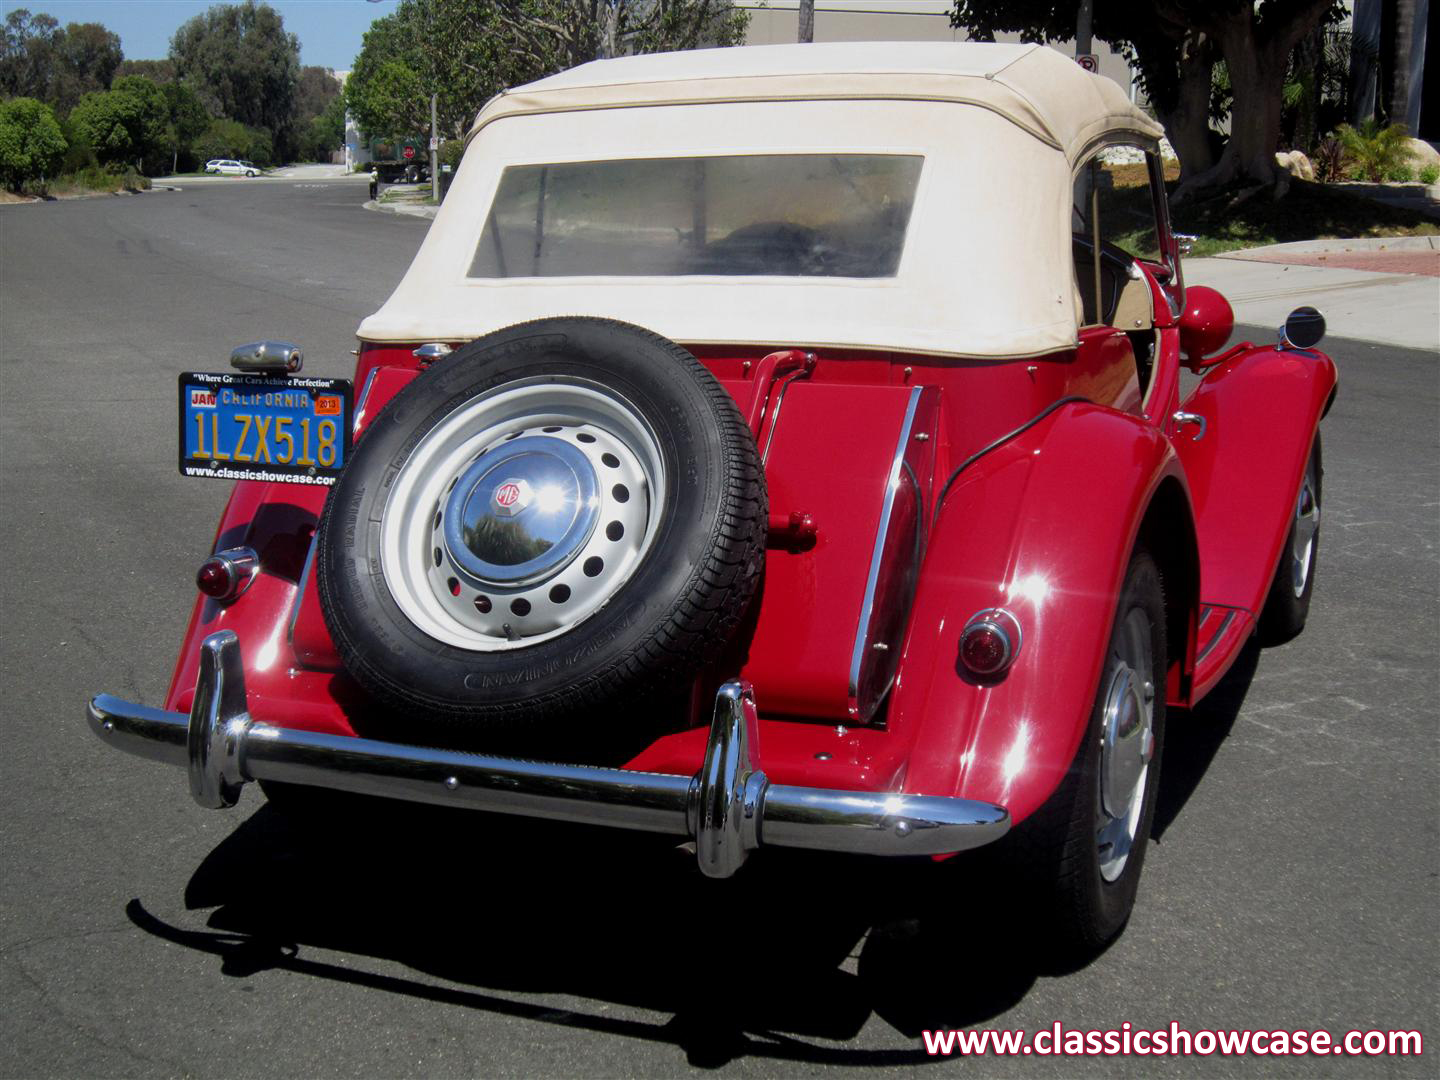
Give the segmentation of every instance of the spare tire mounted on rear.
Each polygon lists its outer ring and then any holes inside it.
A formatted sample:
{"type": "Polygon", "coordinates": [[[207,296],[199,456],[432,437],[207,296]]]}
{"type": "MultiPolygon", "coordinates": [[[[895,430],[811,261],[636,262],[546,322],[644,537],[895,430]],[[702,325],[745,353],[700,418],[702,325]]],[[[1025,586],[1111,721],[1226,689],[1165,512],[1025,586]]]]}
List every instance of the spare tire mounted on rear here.
{"type": "Polygon", "coordinates": [[[755,590],[761,567],[767,511],[762,472],[753,438],[729,394],[693,356],[673,343],[631,325],[591,318],[556,318],[504,329],[463,347],[415,378],[374,420],[328,499],[319,530],[317,576],[323,614],[347,669],[380,703],[422,718],[484,723],[537,721],[685,684],[732,634],[755,590]]]}

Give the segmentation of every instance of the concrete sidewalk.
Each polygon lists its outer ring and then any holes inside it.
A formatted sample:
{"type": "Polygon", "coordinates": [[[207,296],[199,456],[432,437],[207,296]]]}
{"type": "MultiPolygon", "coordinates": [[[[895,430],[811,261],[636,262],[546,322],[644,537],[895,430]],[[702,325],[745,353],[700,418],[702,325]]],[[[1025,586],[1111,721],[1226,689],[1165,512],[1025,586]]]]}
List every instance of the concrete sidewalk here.
{"type": "Polygon", "coordinates": [[[1413,237],[1312,241],[1233,252],[1218,257],[1184,260],[1185,282],[1216,287],[1232,303],[1238,323],[1279,327],[1292,309],[1306,303],[1324,312],[1330,335],[1440,352],[1440,237],[1413,237]]]}

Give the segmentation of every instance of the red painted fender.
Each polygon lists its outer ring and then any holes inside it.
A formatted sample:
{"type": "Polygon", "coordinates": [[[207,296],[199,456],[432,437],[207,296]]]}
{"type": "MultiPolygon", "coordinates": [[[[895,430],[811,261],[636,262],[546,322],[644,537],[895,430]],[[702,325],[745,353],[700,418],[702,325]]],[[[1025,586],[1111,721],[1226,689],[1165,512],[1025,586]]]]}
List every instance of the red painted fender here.
{"type": "Polygon", "coordinates": [[[1183,505],[1177,520],[1168,523],[1178,550],[1194,551],[1183,470],[1167,438],[1136,417],[1083,402],[1063,405],[959,474],[938,509],[888,719],[894,734],[913,739],[903,790],[986,800],[1006,806],[1017,822],[1031,814],[1055,791],[1072,761],[1089,721],[1123,575],[1151,504],[1183,505]],[[958,667],[958,634],[972,614],[997,604],[1011,611],[1020,623],[1023,639],[1014,664],[998,683],[980,686],[958,667]]]}
{"type": "Polygon", "coordinates": [[[1259,616],[1289,531],[1294,504],[1322,415],[1337,388],[1336,365],[1322,353],[1261,347],[1242,347],[1211,369],[1181,408],[1206,420],[1203,438],[1191,438],[1187,427],[1176,441],[1192,489],[1201,554],[1204,603],[1244,609],[1259,616]]]}

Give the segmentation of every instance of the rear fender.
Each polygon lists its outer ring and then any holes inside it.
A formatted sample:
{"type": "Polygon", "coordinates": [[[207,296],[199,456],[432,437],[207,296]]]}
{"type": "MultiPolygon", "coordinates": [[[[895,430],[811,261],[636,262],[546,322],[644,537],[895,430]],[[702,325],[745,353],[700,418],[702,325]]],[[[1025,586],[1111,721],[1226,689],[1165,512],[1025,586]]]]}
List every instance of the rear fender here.
{"type": "Polygon", "coordinates": [[[284,672],[291,666],[286,631],[312,539],[325,498],[325,488],[265,482],[237,481],[221,519],[214,543],[214,551],[247,546],[259,554],[260,572],[238,599],[223,603],[198,594],[166,697],[166,709],[187,710],[198,670],[201,643],[208,635],[227,628],[235,631],[244,645],[248,679],[252,670],[274,667],[284,672]]]}
{"type": "MultiPolygon", "coordinates": [[[[218,528],[213,550],[250,546],[259,554],[260,572],[241,596],[225,604],[197,595],[166,697],[167,710],[188,711],[193,697],[203,639],[221,629],[235,630],[242,644],[250,711],[256,718],[294,728],[353,735],[347,714],[362,698],[343,670],[320,613],[311,550],[328,489],[294,484],[242,481],[235,484],[218,528]]],[[[409,350],[367,350],[357,371],[361,387],[356,413],[357,439],[385,404],[417,374],[413,366],[385,365],[379,361],[407,359],[409,350]]]]}
{"type": "MultiPolygon", "coordinates": [[[[1087,728],[1123,577],[1141,529],[1179,530],[1167,554],[1178,569],[1175,592],[1185,594],[1181,626],[1194,627],[1194,561],[1184,474],[1169,441],[1142,420],[1099,406],[1076,402],[1063,406],[958,474],[939,506],[889,716],[893,733],[912,742],[903,790],[983,799],[1006,806],[1016,822],[1030,815],[1057,789],[1087,728]],[[959,633],[973,613],[1001,605],[1017,616],[1023,639],[1015,662],[999,681],[984,686],[964,672],[958,661],[959,633]]],[[[1186,631],[1172,676],[1174,693],[1183,693],[1194,633],[1186,631]]]]}

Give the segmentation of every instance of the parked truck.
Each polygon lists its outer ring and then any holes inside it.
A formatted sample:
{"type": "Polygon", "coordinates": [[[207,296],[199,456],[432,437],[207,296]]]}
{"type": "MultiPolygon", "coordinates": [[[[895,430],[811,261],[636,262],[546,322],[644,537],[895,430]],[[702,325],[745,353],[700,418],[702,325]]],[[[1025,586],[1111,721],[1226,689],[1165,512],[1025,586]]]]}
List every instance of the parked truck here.
{"type": "Polygon", "coordinates": [[[428,143],[422,135],[401,139],[376,139],[371,141],[370,148],[374,174],[383,183],[420,182],[428,181],[430,175],[428,143]]]}

